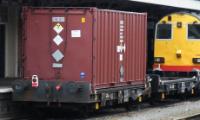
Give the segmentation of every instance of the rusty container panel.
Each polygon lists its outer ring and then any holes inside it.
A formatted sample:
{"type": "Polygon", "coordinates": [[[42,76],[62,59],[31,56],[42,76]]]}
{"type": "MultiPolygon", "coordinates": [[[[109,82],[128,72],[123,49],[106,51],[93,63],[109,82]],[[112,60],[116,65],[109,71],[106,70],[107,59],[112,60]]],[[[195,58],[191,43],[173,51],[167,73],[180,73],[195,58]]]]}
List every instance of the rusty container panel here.
{"type": "Polygon", "coordinates": [[[93,47],[95,57],[94,64],[94,71],[95,77],[94,79],[96,88],[101,88],[121,86],[128,85],[144,85],[145,76],[146,72],[146,45],[147,15],[145,14],[125,12],[114,11],[106,10],[97,10],[95,15],[96,21],[94,28],[95,32],[94,49],[93,47]]]}
{"type": "Polygon", "coordinates": [[[120,11],[104,10],[93,8],[26,8],[23,10],[24,22],[24,34],[23,38],[24,43],[23,56],[23,77],[30,80],[32,75],[38,75],[40,80],[56,80],[88,82],[91,83],[94,89],[128,85],[144,85],[144,82],[146,70],[146,29],[147,18],[146,14],[140,13],[124,12],[120,11]]]}

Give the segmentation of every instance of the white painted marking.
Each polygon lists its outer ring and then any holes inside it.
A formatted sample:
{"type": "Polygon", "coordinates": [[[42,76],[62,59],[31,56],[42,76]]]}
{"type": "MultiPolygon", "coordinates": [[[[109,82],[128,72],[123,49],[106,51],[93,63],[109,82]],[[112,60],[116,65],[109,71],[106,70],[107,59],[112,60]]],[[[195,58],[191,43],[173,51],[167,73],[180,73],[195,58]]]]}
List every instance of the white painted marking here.
{"type": "Polygon", "coordinates": [[[123,25],[124,23],[124,21],[122,20],[120,20],[120,24],[123,25]]]}
{"type": "Polygon", "coordinates": [[[119,28],[124,29],[124,26],[122,25],[119,26],[121,27],[119,28]]]}
{"type": "Polygon", "coordinates": [[[120,54],[119,56],[119,60],[122,61],[123,61],[123,54],[120,54]]]}
{"type": "Polygon", "coordinates": [[[125,36],[120,36],[120,39],[123,39],[124,37],[125,36]]]}

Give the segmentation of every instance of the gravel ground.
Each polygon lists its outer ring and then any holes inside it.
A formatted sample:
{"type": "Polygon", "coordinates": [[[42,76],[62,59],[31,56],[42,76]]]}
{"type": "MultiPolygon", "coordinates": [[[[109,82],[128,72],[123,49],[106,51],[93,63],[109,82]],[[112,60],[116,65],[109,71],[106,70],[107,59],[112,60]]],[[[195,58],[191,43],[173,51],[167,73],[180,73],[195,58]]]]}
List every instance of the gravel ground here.
{"type": "Polygon", "coordinates": [[[138,111],[136,109],[136,111],[134,110],[130,112],[125,112],[108,115],[96,117],[94,118],[90,118],[86,120],[180,120],[184,118],[187,118],[188,116],[192,116],[200,114],[200,100],[195,100],[197,101],[186,101],[173,104],[156,107],[150,108],[145,108],[138,111]]]}

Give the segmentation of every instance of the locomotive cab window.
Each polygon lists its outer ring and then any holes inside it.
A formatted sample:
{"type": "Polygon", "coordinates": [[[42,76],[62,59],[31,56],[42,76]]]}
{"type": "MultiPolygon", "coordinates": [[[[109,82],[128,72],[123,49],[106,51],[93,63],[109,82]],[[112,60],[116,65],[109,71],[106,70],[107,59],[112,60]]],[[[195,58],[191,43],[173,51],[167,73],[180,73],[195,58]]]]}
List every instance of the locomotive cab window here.
{"type": "Polygon", "coordinates": [[[200,24],[188,24],[188,39],[199,39],[200,41],[200,24]]]}
{"type": "Polygon", "coordinates": [[[159,24],[157,25],[156,38],[159,39],[171,39],[172,37],[172,25],[170,24],[159,24]]]}

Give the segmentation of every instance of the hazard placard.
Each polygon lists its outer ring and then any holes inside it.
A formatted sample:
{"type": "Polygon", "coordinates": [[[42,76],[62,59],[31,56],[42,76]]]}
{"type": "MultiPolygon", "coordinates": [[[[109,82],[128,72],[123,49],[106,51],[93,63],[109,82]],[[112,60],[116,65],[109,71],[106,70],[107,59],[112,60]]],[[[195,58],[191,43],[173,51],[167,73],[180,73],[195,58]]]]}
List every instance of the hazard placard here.
{"type": "Polygon", "coordinates": [[[58,23],[53,27],[55,28],[53,28],[56,33],[58,34],[64,29],[60,23],[58,23]]]}

